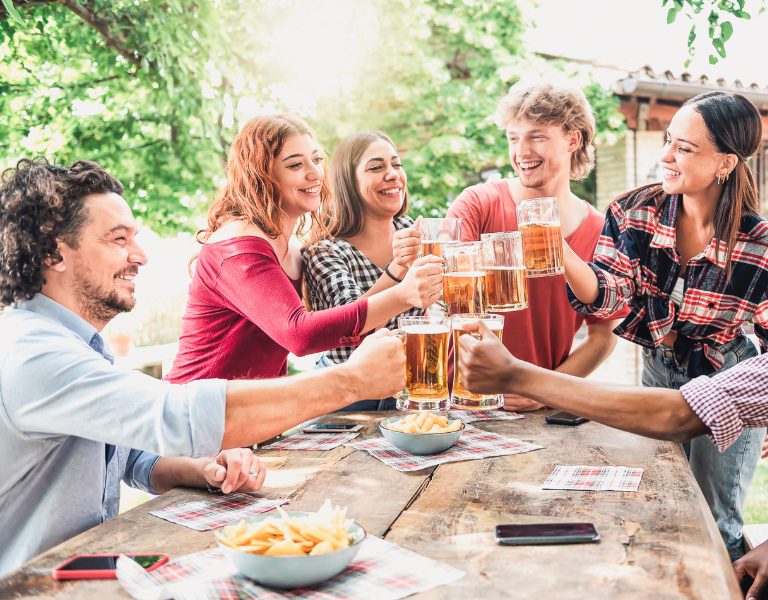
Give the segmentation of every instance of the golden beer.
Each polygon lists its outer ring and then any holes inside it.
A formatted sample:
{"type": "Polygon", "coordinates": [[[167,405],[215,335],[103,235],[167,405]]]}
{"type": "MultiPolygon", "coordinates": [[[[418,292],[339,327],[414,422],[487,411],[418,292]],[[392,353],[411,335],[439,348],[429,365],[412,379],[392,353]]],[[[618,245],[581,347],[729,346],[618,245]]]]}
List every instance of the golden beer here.
{"type": "Polygon", "coordinates": [[[503,394],[475,394],[468,391],[463,385],[458,362],[459,338],[463,333],[463,323],[479,320],[483,321],[486,326],[502,340],[504,319],[502,315],[478,314],[462,314],[452,318],[454,353],[454,369],[453,386],[451,400],[451,408],[462,410],[492,410],[503,407],[503,394]]]}
{"type": "Polygon", "coordinates": [[[564,274],[563,259],[562,235],[559,223],[534,222],[519,226],[523,239],[523,248],[528,277],[537,277],[564,274]]]}
{"type": "Polygon", "coordinates": [[[421,241],[420,252],[420,256],[426,256],[430,254],[437,256],[441,256],[441,243],[450,242],[455,242],[460,240],[461,223],[461,218],[420,218],[418,226],[421,241]]]}
{"type": "Polygon", "coordinates": [[[397,333],[404,341],[406,357],[406,388],[397,401],[397,407],[402,410],[444,410],[449,407],[450,401],[448,383],[448,360],[450,331],[447,318],[425,316],[423,317],[402,317],[398,319],[399,329],[397,333]]]}
{"type": "Polygon", "coordinates": [[[521,310],[528,308],[526,267],[492,266],[484,266],[485,278],[484,284],[486,297],[486,310],[500,312],[521,310]]]}
{"type": "Polygon", "coordinates": [[[422,239],[420,243],[420,256],[434,255],[435,256],[441,256],[441,241],[437,240],[424,240],[422,239]]]}
{"type": "Polygon", "coordinates": [[[443,299],[448,316],[462,313],[482,313],[484,309],[485,289],[485,271],[473,271],[471,272],[446,272],[443,276],[443,299]]]}

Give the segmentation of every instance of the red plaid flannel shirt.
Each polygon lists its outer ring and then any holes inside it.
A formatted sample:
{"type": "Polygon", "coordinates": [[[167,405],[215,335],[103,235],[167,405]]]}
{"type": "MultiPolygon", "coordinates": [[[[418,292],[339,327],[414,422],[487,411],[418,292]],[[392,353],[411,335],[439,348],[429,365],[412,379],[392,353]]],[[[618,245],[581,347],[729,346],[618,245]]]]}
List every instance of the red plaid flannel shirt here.
{"type": "Polygon", "coordinates": [[[599,281],[599,294],[594,303],[587,305],[579,302],[568,287],[569,300],[578,312],[605,317],[629,305],[630,313],[613,332],[624,338],[649,348],[657,347],[673,327],[678,334],[676,353],[679,360],[688,359],[688,374],[692,377],[713,372],[724,365],[723,346],[742,334],[742,324],[752,321],[763,346],[768,348],[768,222],[754,214],[747,214],[742,219],[732,255],[731,280],[726,284],[725,269],[726,244],[713,238],[703,252],[690,259],[686,269],[683,304],[678,308],[669,298],[682,269],[676,246],[676,220],[681,200],[680,195],[668,196],[659,187],[629,195],[610,205],[591,265],[599,281]],[[639,193],[657,192],[634,208],[639,193]],[[659,205],[666,200],[659,213],[659,205]]]}
{"type": "Polygon", "coordinates": [[[763,354],[742,362],[723,372],[710,377],[702,376],[695,379],[682,386],[680,390],[689,406],[710,430],[714,441],[722,452],[736,441],[744,428],[751,427],[763,427],[768,425],[768,354],[763,354]]]}

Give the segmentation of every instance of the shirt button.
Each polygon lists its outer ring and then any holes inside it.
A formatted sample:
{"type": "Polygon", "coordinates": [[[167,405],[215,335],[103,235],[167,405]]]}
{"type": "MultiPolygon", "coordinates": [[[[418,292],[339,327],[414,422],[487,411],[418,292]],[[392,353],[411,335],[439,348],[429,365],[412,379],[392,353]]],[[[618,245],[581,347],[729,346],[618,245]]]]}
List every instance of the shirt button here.
{"type": "Polygon", "coordinates": [[[713,309],[715,306],[716,305],[712,302],[708,303],[708,309],[713,309]]]}

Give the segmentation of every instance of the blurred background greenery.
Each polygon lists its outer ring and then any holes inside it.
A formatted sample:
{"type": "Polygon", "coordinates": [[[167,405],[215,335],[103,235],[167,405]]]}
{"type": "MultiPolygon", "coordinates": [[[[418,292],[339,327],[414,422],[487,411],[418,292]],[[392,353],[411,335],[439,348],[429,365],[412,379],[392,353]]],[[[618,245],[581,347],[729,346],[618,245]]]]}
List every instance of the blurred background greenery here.
{"type": "MultiPolygon", "coordinates": [[[[64,164],[83,157],[98,161],[122,180],[135,210],[157,233],[191,230],[221,180],[229,144],[242,123],[254,114],[288,111],[307,117],[329,153],[344,136],[359,129],[379,128],[393,136],[404,157],[416,214],[440,214],[464,186],[479,181],[483,172],[508,170],[505,139],[490,117],[500,97],[521,74],[567,74],[565,65],[527,54],[520,37],[527,24],[516,3],[506,0],[362,0],[356,3],[343,0],[169,0],[154,2],[133,1],[61,0],[57,2],[17,2],[19,19],[0,18],[0,165],[9,166],[22,156],[45,154],[64,164]]],[[[615,97],[595,82],[582,82],[594,109],[601,137],[624,128],[615,97]]],[[[577,192],[589,199],[594,192],[594,183],[587,180],[577,192]]]]}

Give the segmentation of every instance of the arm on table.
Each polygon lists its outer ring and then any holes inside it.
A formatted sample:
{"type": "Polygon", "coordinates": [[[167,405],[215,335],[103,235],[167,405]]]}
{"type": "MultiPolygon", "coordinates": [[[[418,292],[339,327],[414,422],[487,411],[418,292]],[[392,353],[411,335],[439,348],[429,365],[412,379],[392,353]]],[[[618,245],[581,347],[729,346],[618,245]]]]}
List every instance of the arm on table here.
{"type": "Polygon", "coordinates": [[[262,487],[266,474],[266,468],[254,455],[250,448],[233,448],[221,452],[215,457],[190,458],[182,457],[163,457],[159,458],[152,472],[151,481],[152,487],[160,494],[178,486],[195,487],[206,487],[206,484],[219,488],[226,494],[234,491],[254,492],[262,487]]]}

